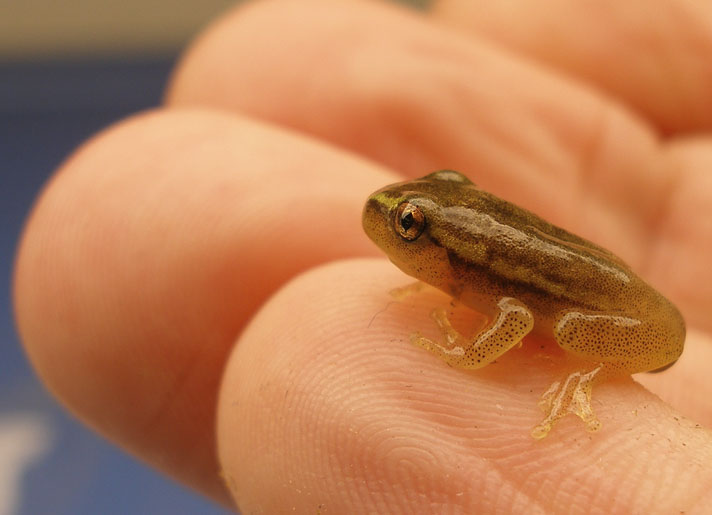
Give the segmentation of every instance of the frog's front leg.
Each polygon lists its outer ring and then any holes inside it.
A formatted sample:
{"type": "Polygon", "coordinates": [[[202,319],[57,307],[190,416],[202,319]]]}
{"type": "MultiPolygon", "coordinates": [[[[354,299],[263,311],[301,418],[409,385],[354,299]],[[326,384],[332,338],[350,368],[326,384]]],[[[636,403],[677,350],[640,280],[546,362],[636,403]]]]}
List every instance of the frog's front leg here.
{"type": "Polygon", "coordinates": [[[490,363],[516,345],[521,342],[522,338],[531,331],[534,325],[534,317],[528,308],[521,302],[511,297],[503,297],[490,306],[487,314],[492,322],[472,338],[468,338],[460,334],[450,323],[445,310],[441,308],[433,311],[432,316],[445,336],[446,342],[442,344],[429,339],[417,333],[411,336],[411,340],[414,344],[430,351],[437,355],[449,365],[467,369],[475,369],[480,368],[490,363]]]}

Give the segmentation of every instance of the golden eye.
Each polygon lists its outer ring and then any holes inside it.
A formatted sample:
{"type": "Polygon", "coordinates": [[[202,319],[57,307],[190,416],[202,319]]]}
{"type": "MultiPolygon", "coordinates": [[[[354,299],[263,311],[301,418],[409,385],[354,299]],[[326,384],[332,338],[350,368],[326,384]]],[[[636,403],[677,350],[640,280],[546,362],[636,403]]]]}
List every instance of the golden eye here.
{"type": "Polygon", "coordinates": [[[412,241],[418,238],[423,231],[425,226],[425,216],[421,209],[407,201],[405,201],[398,206],[394,222],[396,231],[404,240],[412,241]]]}

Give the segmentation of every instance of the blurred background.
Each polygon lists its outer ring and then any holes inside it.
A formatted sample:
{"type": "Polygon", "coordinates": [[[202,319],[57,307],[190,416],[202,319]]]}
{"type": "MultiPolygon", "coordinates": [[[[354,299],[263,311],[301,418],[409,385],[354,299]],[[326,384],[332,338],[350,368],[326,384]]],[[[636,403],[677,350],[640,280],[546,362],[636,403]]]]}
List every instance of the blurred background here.
{"type": "Polygon", "coordinates": [[[225,512],[198,495],[170,481],[108,443],[65,413],[36,380],[19,344],[13,327],[10,294],[12,260],[21,226],[39,189],[62,160],[92,133],[133,112],[157,105],[170,69],[184,46],[207,22],[234,3],[228,0],[60,0],[0,0],[0,269],[0,471],[0,515],[31,514],[216,514],[225,512]]]}
{"type": "MultiPolygon", "coordinates": [[[[65,413],[38,382],[25,358],[14,329],[10,293],[13,255],[23,222],[44,182],[71,151],[91,134],[130,114],[159,104],[165,82],[182,49],[211,19],[238,2],[232,0],[0,0],[0,270],[0,504],[0,515],[21,514],[217,514],[226,512],[194,493],[175,484],[104,441],[65,413]]],[[[424,0],[400,1],[420,8],[428,2],[424,0]]]]}

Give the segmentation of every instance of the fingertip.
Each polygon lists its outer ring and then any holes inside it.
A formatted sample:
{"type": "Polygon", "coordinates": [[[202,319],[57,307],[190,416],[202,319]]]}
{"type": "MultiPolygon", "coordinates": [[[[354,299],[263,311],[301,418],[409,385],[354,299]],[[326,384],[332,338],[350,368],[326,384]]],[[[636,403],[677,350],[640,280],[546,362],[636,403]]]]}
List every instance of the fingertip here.
{"type": "MultiPolygon", "coordinates": [[[[696,456],[707,455],[707,435],[629,379],[604,383],[594,389],[594,407],[604,427],[590,434],[575,416],[564,417],[544,440],[536,441],[529,434],[542,415],[536,407],[537,399],[565,368],[560,356],[547,343],[532,339],[483,369],[470,373],[447,367],[434,356],[408,343],[413,329],[428,331],[430,308],[449,299],[434,291],[397,302],[386,291],[410,281],[383,260],[353,260],[321,266],[300,276],[275,295],[246,329],[227,363],[218,407],[218,445],[220,461],[237,504],[245,511],[306,511],[319,505],[339,513],[370,510],[393,513],[421,512],[425,507],[476,512],[488,509],[487,499],[506,498],[503,510],[516,510],[523,498],[550,512],[573,506],[596,506],[605,511],[615,504],[633,512],[650,504],[649,489],[667,483],[696,456]],[[582,491],[580,484],[597,485],[582,491]]],[[[689,502],[689,489],[680,488],[655,501],[666,508],[689,502]]],[[[712,481],[710,474],[697,469],[700,492],[712,481]]]]}

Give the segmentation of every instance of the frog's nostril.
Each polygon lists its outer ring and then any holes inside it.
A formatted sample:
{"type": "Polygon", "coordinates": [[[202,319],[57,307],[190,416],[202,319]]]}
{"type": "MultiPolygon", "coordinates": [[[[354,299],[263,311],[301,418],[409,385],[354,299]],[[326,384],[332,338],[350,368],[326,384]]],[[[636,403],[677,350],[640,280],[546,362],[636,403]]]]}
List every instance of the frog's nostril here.
{"type": "Polygon", "coordinates": [[[382,218],[386,216],[387,211],[383,203],[376,199],[372,197],[367,200],[364,211],[364,216],[377,217],[382,218]]]}

